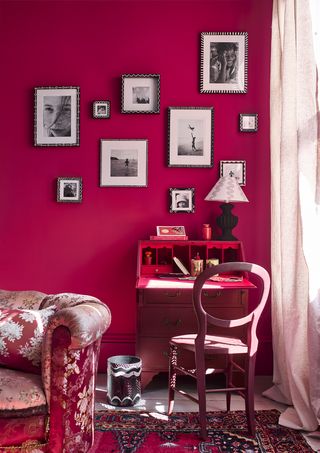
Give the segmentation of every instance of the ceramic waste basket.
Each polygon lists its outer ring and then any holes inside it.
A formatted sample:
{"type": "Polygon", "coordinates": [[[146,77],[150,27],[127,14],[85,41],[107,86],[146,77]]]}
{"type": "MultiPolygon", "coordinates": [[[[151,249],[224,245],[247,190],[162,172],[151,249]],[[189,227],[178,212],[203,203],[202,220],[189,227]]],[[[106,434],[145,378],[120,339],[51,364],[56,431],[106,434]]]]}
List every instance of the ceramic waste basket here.
{"type": "Polygon", "coordinates": [[[142,362],[140,358],[135,356],[123,356],[113,356],[108,359],[107,364],[107,395],[108,403],[115,406],[133,406],[141,399],[141,374],[142,362]]]}

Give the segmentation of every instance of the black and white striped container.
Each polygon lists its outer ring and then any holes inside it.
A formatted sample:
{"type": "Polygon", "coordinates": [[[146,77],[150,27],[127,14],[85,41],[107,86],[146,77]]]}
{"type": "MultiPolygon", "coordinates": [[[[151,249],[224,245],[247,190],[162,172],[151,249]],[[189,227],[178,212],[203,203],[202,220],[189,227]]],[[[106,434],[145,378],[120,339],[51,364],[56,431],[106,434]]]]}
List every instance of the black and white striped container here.
{"type": "Polygon", "coordinates": [[[115,406],[122,406],[122,407],[135,405],[141,399],[141,376],[142,362],[140,358],[135,356],[113,356],[107,359],[107,395],[108,403],[115,406]]]}

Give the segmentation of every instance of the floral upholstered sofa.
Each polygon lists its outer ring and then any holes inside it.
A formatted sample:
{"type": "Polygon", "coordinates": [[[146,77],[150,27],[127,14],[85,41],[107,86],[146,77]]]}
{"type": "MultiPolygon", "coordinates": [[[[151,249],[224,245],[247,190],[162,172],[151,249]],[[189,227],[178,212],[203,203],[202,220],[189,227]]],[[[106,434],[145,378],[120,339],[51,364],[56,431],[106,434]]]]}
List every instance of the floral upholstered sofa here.
{"type": "Polygon", "coordinates": [[[90,296],[67,293],[49,295],[35,291],[10,291],[0,290],[0,452],[21,453],[25,452],[32,453],[86,453],[93,444],[94,430],[93,422],[94,410],[94,392],[101,338],[110,325],[111,315],[109,308],[99,300],[90,296]]]}

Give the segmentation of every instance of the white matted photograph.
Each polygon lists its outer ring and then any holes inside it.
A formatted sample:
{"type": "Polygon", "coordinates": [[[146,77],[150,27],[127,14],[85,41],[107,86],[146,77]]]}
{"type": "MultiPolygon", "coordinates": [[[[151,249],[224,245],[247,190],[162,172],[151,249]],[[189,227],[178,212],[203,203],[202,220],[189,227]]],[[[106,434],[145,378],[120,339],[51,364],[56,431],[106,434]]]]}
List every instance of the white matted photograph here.
{"type": "Polygon", "coordinates": [[[213,120],[214,118],[213,107],[168,107],[168,167],[213,167],[213,120]]]}
{"type": "Polygon", "coordinates": [[[221,161],[220,162],[220,177],[226,176],[230,176],[235,177],[241,187],[246,185],[246,161],[242,160],[223,160],[221,161]]]}
{"type": "Polygon", "coordinates": [[[121,113],[160,113],[160,74],[124,74],[122,77],[122,92],[121,113]]]}
{"type": "Polygon", "coordinates": [[[100,144],[100,187],[114,186],[143,187],[147,187],[147,155],[148,141],[144,139],[101,139],[100,144]]]}
{"type": "Polygon", "coordinates": [[[93,104],[93,118],[109,119],[110,117],[110,101],[94,101],[93,104]]]}
{"type": "Polygon", "coordinates": [[[57,180],[57,202],[80,203],[82,200],[82,177],[59,177],[57,180]]]}
{"type": "Polygon", "coordinates": [[[188,213],[193,213],[195,208],[194,199],[195,188],[169,188],[169,201],[170,205],[169,209],[171,213],[183,212],[188,213]]]}
{"type": "Polygon", "coordinates": [[[245,32],[201,32],[201,44],[200,93],[247,93],[248,51],[248,34],[245,32]]]}
{"type": "Polygon", "coordinates": [[[79,87],[36,87],[34,94],[34,146],[79,146],[79,87]]]}
{"type": "Polygon", "coordinates": [[[239,118],[240,124],[240,131],[243,132],[256,132],[258,129],[258,114],[256,113],[242,113],[239,118]]]}

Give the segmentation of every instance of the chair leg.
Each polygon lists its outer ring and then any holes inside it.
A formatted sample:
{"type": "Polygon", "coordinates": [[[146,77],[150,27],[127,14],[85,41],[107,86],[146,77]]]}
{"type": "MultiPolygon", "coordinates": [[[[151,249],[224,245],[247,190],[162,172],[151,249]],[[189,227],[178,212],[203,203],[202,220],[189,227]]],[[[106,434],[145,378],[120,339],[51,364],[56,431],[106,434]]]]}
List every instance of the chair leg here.
{"type": "Polygon", "coordinates": [[[168,415],[171,415],[173,411],[174,403],[175,390],[176,384],[176,377],[177,373],[176,372],[175,367],[177,364],[177,347],[174,345],[170,344],[169,355],[169,364],[168,385],[168,415]]]}
{"type": "Polygon", "coordinates": [[[252,357],[248,357],[247,360],[246,384],[247,389],[246,390],[246,398],[245,402],[246,406],[246,413],[247,417],[248,429],[250,435],[255,435],[255,427],[254,404],[254,390],[255,368],[255,363],[256,357],[255,355],[252,357]]]}
{"type": "MultiPolygon", "coordinates": [[[[232,355],[228,355],[227,358],[227,366],[226,371],[227,369],[226,376],[226,386],[227,388],[231,388],[232,382],[232,378],[233,368],[232,361],[233,357],[232,355]]],[[[227,412],[230,411],[231,401],[231,391],[227,391],[226,394],[226,400],[227,412]]]]}
{"type": "Polygon", "coordinates": [[[197,385],[199,412],[200,432],[200,436],[203,440],[207,440],[206,417],[206,392],[205,369],[205,359],[204,354],[196,354],[196,367],[197,385]]]}

